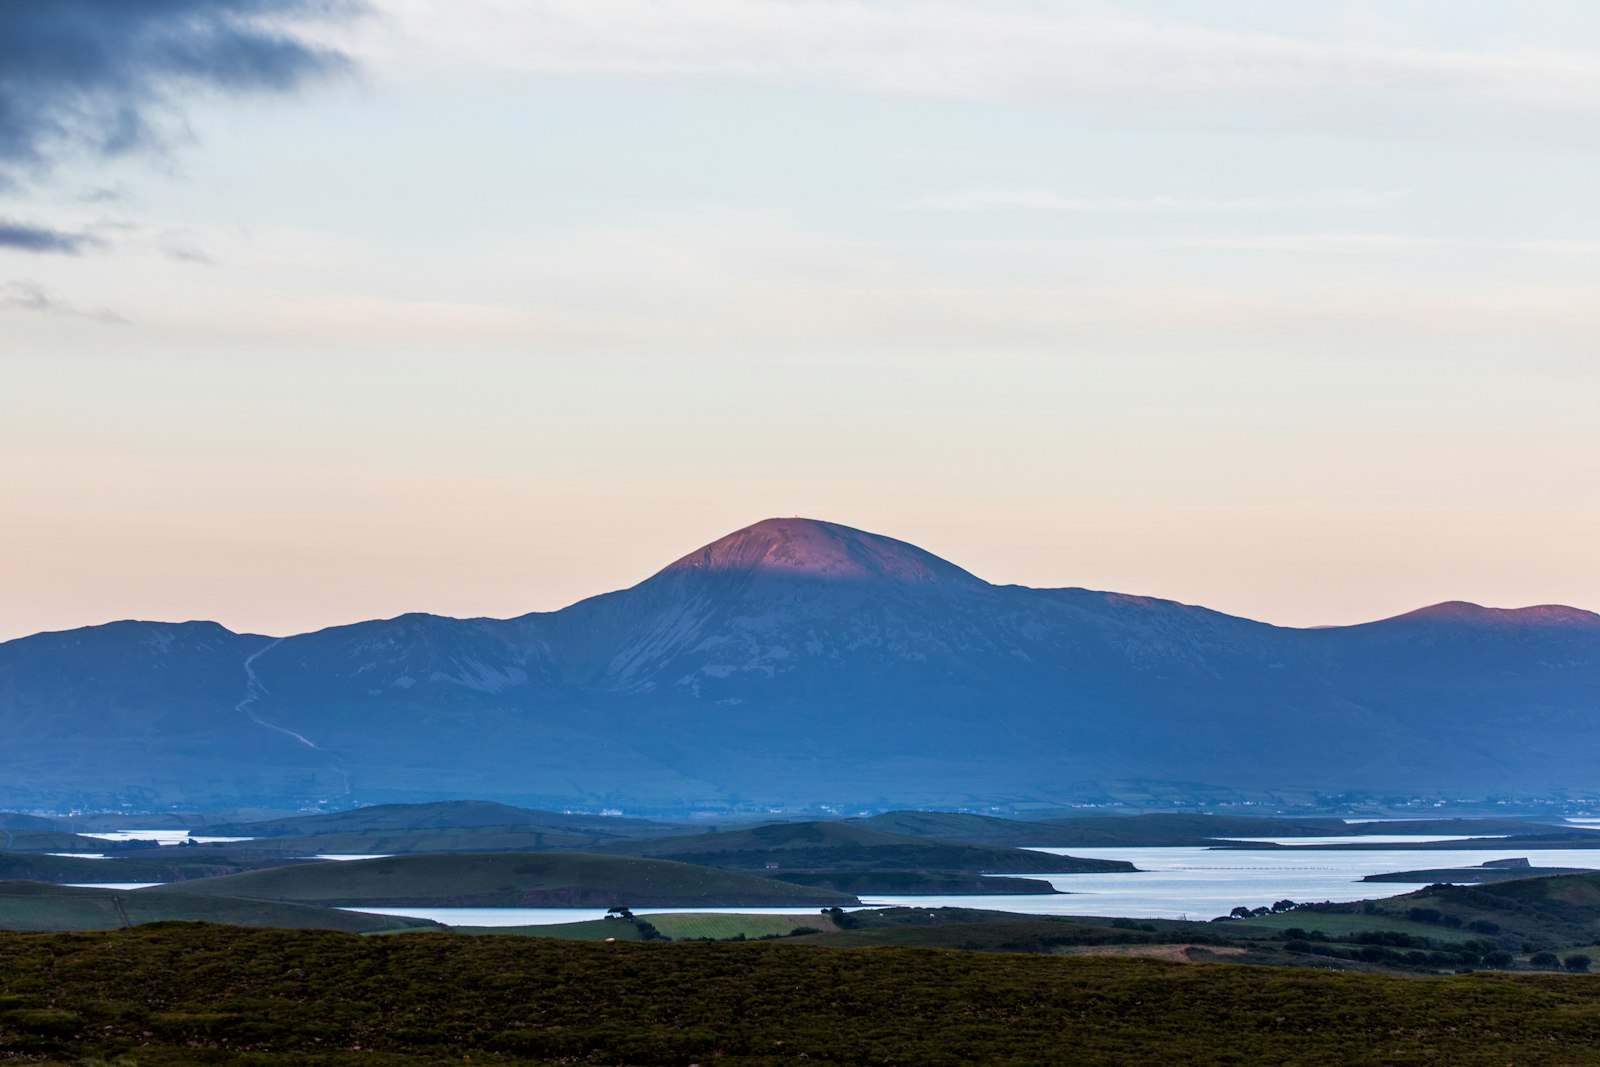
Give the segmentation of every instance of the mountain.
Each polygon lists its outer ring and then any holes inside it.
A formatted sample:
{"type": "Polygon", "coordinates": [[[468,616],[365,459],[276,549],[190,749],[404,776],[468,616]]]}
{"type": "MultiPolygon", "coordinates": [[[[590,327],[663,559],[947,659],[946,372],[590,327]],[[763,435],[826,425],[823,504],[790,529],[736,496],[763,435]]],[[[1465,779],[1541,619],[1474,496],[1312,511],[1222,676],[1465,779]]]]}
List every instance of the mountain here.
{"type": "Polygon", "coordinates": [[[829,804],[884,808],[1284,797],[1339,793],[1409,796],[1588,793],[1600,747],[1600,615],[1554,606],[1505,611],[1451,603],[1364,625],[1305,630],[1281,628],[1171,601],[1088,590],[997,586],[905,542],[822,521],[772,518],[688,554],[636,586],[552,611],[503,620],[409,615],[279,638],[234,634],[213,623],[124,622],[0,643],[1,807],[349,806],[473,797],[520,805],[669,813],[829,804]]]}

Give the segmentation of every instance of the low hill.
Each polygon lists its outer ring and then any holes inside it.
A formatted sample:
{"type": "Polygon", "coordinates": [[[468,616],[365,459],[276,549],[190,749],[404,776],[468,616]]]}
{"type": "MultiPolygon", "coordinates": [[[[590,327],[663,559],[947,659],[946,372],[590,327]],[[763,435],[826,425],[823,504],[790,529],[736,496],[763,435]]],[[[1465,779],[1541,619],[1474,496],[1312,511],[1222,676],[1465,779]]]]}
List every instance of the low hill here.
{"type": "Polygon", "coordinates": [[[943,896],[948,895],[1050,895],[1060,893],[1048,880],[1010,876],[997,876],[958,871],[933,871],[909,869],[845,870],[802,870],[790,868],[771,872],[794,884],[828,888],[862,897],[889,895],[943,896]]]}
{"type": "Polygon", "coordinates": [[[50,885],[32,882],[0,882],[0,929],[20,931],[71,931],[102,930],[153,922],[200,921],[239,926],[336,930],[355,933],[437,928],[437,924],[424,920],[365,914],[304,905],[180,893],[153,894],[148,891],[125,891],[50,885]]]}
{"type": "Polygon", "coordinates": [[[616,905],[665,907],[826,905],[858,903],[853,896],[826,889],[801,887],[774,880],[669,861],[571,853],[521,854],[516,853],[411,855],[362,861],[313,863],[213,878],[147,890],[151,892],[176,891],[252,899],[285,900],[333,906],[611,907],[616,905]]]}
{"type": "Polygon", "coordinates": [[[1363,877],[1362,882],[1382,883],[1479,884],[1529,878],[1581,874],[1586,873],[1593,868],[1572,868],[1534,867],[1525,862],[1519,866],[1504,866],[1491,863],[1471,867],[1426,869],[1374,874],[1363,877]]]}
{"type": "Polygon", "coordinates": [[[814,822],[771,823],[742,829],[630,842],[609,847],[609,853],[666,858],[730,870],[907,870],[1034,874],[1130,871],[1136,869],[1127,862],[1064,857],[1016,849],[972,845],[887,833],[858,823],[814,822]]]}
{"type": "Polygon", "coordinates": [[[1502,936],[1569,945],[1588,945],[1600,942],[1600,871],[1580,874],[1515,880],[1476,886],[1433,885],[1414,893],[1378,902],[1383,912],[1413,914],[1413,909],[1434,910],[1442,916],[1454,916],[1466,924],[1489,922],[1499,925],[1502,936]]]}
{"type": "Polygon", "coordinates": [[[1049,847],[1060,845],[1059,834],[1037,823],[976,814],[910,810],[890,812],[849,820],[848,823],[887,833],[944,840],[1012,847],[1040,846],[1049,847]]]}
{"type": "Polygon", "coordinates": [[[1574,948],[1600,944],[1600,870],[1574,874],[1516,879],[1478,885],[1436,884],[1399,896],[1349,903],[1304,905],[1282,913],[1222,924],[1223,932],[1249,936],[1253,932],[1294,928],[1344,936],[1356,933],[1395,930],[1439,940],[1486,939],[1515,954],[1531,945],[1546,948],[1574,948]]]}
{"type": "Polygon", "coordinates": [[[104,853],[117,850],[118,843],[57,830],[39,831],[10,831],[0,830],[0,845],[5,849],[0,855],[12,852],[73,852],[104,853]]]}
{"type": "Polygon", "coordinates": [[[0,852],[0,879],[64,883],[107,882],[172,882],[204,878],[283,865],[300,861],[276,856],[243,855],[220,849],[175,847],[143,850],[106,859],[93,859],[36,854],[0,852]]]}
{"type": "Polygon", "coordinates": [[[596,841],[682,832],[670,824],[618,817],[541,811],[485,801],[465,800],[415,804],[387,804],[338,812],[282,818],[253,822],[233,822],[208,828],[208,833],[220,836],[274,837],[295,835],[407,833],[426,831],[492,831],[545,832],[596,841]]]}
{"type": "Polygon", "coordinates": [[[444,852],[499,852],[592,851],[619,841],[616,837],[583,833],[495,828],[456,830],[382,830],[370,832],[323,833],[254,839],[248,844],[252,851],[289,857],[313,857],[321,855],[387,855],[444,852]]]}

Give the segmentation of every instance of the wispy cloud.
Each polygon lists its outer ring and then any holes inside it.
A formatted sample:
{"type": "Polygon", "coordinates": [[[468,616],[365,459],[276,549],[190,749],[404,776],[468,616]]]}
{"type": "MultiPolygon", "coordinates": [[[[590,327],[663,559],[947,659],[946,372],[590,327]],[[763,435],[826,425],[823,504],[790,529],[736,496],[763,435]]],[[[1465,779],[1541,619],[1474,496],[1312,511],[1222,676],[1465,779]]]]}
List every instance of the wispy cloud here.
{"type": "Polygon", "coordinates": [[[1263,212],[1316,208],[1370,208],[1395,202],[1407,196],[1405,191],[1346,190],[1303,196],[1268,198],[1210,198],[1159,195],[1140,198],[1109,198],[1077,197],[1042,189],[993,189],[927,195],[912,205],[919,209],[950,211],[972,211],[1006,209],[1077,213],[1156,214],[1263,212]]]}
{"type": "Polygon", "coordinates": [[[1600,55],[1574,48],[1449,48],[1223,29],[1172,18],[1120,13],[1108,4],[961,3],[851,0],[400,0],[394,9],[409,39],[376,43],[412,62],[420,54],[450,57],[451,61],[552,73],[721,80],[949,97],[1061,100],[1096,105],[1160,99],[1184,107],[1204,97],[1250,98],[1265,107],[1324,108],[1332,101],[1361,94],[1461,106],[1485,99],[1591,112],[1600,108],[1600,55]]]}
{"type": "Polygon", "coordinates": [[[39,284],[28,281],[16,280],[0,283],[0,310],[18,310],[83,318],[110,324],[126,325],[130,321],[120,314],[105,308],[87,309],[53,297],[39,284]]]}
{"type": "Polygon", "coordinates": [[[0,3],[0,183],[17,184],[25,175],[46,172],[64,157],[81,152],[110,156],[159,145],[182,105],[182,93],[200,90],[242,93],[290,91],[311,78],[346,69],[341,54],[297,40],[288,27],[307,20],[347,14],[356,7],[338,0],[54,0],[0,3]]]}
{"type": "Polygon", "coordinates": [[[1242,249],[1272,251],[1353,252],[1402,251],[1471,243],[1456,239],[1414,234],[1377,232],[1373,233],[1290,233],[1175,237],[1166,239],[1173,243],[1190,247],[1242,249]]]}
{"type": "Polygon", "coordinates": [[[50,253],[76,255],[88,248],[99,247],[103,242],[98,238],[88,234],[32,224],[0,219],[0,249],[6,248],[35,253],[50,253]]]}

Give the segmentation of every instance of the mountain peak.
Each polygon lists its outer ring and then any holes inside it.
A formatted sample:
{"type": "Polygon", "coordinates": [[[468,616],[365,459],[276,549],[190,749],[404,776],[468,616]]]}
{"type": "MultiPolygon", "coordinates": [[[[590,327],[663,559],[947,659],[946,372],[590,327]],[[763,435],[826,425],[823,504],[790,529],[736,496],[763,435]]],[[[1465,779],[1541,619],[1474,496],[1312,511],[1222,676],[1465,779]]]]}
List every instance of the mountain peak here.
{"type": "Polygon", "coordinates": [[[1600,626],[1600,615],[1584,610],[1563,605],[1541,605],[1512,609],[1491,608],[1465,601],[1450,601],[1432,605],[1398,616],[1395,620],[1485,625],[1512,624],[1539,626],[1600,626]]]}
{"type": "Polygon", "coordinates": [[[741,573],[844,582],[884,582],[897,584],[977,587],[987,584],[958,566],[907,543],[838,524],[796,517],[767,519],[730,534],[687,555],[667,567],[662,573],[741,573]]]}

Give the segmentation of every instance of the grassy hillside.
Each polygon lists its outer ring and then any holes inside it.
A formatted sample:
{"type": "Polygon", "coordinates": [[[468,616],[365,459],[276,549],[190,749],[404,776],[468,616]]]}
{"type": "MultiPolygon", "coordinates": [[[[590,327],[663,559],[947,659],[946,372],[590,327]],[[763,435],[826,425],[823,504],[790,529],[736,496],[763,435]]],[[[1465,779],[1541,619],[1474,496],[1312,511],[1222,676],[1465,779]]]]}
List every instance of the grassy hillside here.
{"type": "Polygon", "coordinates": [[[1008,873],[1060,873],[1134,870],[1125,862],[1062,857],[1017,849],[969,845],[883,832],[858,823],[813,821],[768,824],[742,829],[630,842],[608,847],[606,851],[618,854],[666,858],[732,870],[761,871],[776,863],[779,878],[784,870],[926,870],[1008,873]]]}
{"type": "Polygon", "coordinates": [[[773,872],[792,884],[824,887],[858,896],[879,895],[964,895],[1009,894],[1049,895],[1059,893],[1049,881],[1043,879],[985,875],[962,872],[911,870],[802,870],[790,869],[773,872]]]}
{"type": "Polygon", "coordinates": [[[296,901],[339,906],[464,906],[607,907],[615,905],[672,907],[820,905],[855,902],[855,897],[825,889],[795,886],[780,881],[666,861],[567,853],[519,854],[493,853],[420,855],[350,862],[313,863],[200,880],[147,890],[152,893],[176,891],[242,898],[296,901]]]}
{"type": "Polygon", "coordinates": [[[356,933],[437,927],[427,921],[360,914],[310,906],[173,893],[157,895],[144,891],[119,891],[59,886],[27,882],[0,882],[0,929],[19,931],[71,931],[102,930],[145,923],[181,920],[214,922],[240,926],[324,929],[356,933]]]}
{"type": "Polygon", "coordinates": [[[568,833],[557,831],[508,829],[486,827],[461,829],[383,830],[279,836],[251,840],[250,847],[258,852],[300,857],[327,854],[399,855],[431,852],[554,851],[585,851],[615,843],[620,838],[589,833],[568,833]]]}
{"type": "Polygon", "coordinates": [[[0,830],[0,844],[6,851],[33,852],[78,852],[101,853],[115,850],[116,843],[62,831],[12,831],[0,830]]]}
{"type": "Polygon", "coordinates": [[[1480,940],[1520,958],[1539,950],[1586,948],[1600,942],[1600,871],[1572,875],[1519,879],[1476,886],[1435,885],[1399,896],[1345,904],[1315,904],[1274,915],[1221,924],[1223,934],[1247,935],[1253,931],[1316,930],[1346,938],[1355,933],[1394,930],[1442,942],[1480,940]]]}
{"type": "Polygon", "coordinates": [[[541,811],[485,801],[466,800],[416,804],[389,804],[354,809],[350,811],[225,824],[210,828],[207,832],[220,836],[274,837],[325,834],[372,834],[445,830],[457,832],[499,831],[544,832],[590,840],[608,840],[680,832],[672,825],[637,819],[541,811]]]}
{"type": "Polygon", "coordinates": [[[780,942],[664,945],[423,934],[364,939],[336,933],[162,925],[101,934],[0,936],[0,1056],[72,1063],[123,1056],[143,1067],[202,1062],[407,1065],[452,1061],[763,1065],[786,1063],[964,1065],[971,1064],[1289,1063],[1310,1065],[1391,1062],[1550,1065],[1600,1064],[1600,980],[1562,976],[1466,976],[1424,980],[1271,968],[1177,965],[1148,960],[960,953],[893,948],[835,952],[780,942]]]}
{"type": "Polygon", "coordinates": [[[89,882],[169,882],[208,877],[288,864],[296,861],[284,857],[234,853],[224,849],[171,847],[114,854],[115,858],[91,859],[34,854],[0,852],[0,880],[25,880],[66,883],[89,882]]]}
{"type": "MultiPolygon", "coordinates": [[[[1560,829],[1526,820],[1500,819],[1464,819],[1347,824],[1338,818],[1290,818],[1174,813],[1072,817],[1019,821],[972,815],[920,812],[896,812],[859,821],[878,829],[957,840],[1016,846],[1057,847],[1205,846],[1228,838],[1283,838],[1333,836],[1435,835],[1540,837],[1548,835],[1585,844],[1544,847],[1600,847],[1600,835],[1560,829]]],[[[1357,848],[1386,847],[1370,844],[1350,846],[1357,848]]]]}

